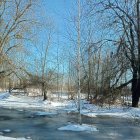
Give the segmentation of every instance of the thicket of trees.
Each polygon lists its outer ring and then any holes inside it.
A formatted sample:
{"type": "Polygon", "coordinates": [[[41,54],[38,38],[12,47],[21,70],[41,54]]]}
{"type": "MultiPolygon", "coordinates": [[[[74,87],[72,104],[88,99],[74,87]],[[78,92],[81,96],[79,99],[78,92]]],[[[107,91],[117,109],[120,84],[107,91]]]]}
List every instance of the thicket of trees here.
{"type": "MultiPolygon", "coordinates": [[[[90,11],[92,14],[93,7],[98,5],[99,9],[96,13],[101,15],[102,21],[104,25],[106,31],[109,31],[111,36],[106,35],[108,36],[103,37],[103,40],[105,40],[108,42],[113,42],[112,46],[114,47],[112,57],[111,55],[111,62],[114,57],[117,59],[113,62],[113,66],[115,61],[116,64],[117,62],[117,66],[114,70],[118,69],[119,66],[120,68],[118,72],[121,74],[117,74],[115,78],[117,79],[116,84],[120,81],[119,80],[126,72],[127,76],[126,79],[127,79],[120,88],[127,85],[127,84],[131,83],[132,99],[132,106],[137,108],[138,104],[140,95],[140,71],[139,73],[140,67],[140,1],[138,0],[131,0],[133,1],[125,0],[127,1],[118,0],[113,1],[109,0],[101,1],[103,0],[99,1],[97,2],[99,3],[93,3],[92,1],[88,1],[89,6],[92,7],[90,11]],[[129,73],[131,73],[131,77],[129,80],[129,73]]],[[[118,88],[117,85],[116,86],[112,88],[118,88]]]]}
{"type": "Polygon", "coordinates": [[[12,85],[10,83],[14,78],[16,82],[16,78],[20,80],[24,78],[28,73],[25,67],[26,67],[24,59],[23,59],[26,55],[25,41],[29,41],[31,37],[30,35],[30,31],[31,25],[34,21],[30,18],[29,13],[32,14],[32,10],[31,9],[34,4],[35,3],[31,0],[24,0],[26,1],[18,0],[9,1],[5,0],[1,0],[3,1],[0,1],[0,71],[1,85],[4,80],[5,85],[10,85],[8,86],[12,85]]]}
{"type": "MultiPolygon", "coordinates": [[[[140,61],[139,55],[140,51],[139,41],[140,27],[140,0],[125,1],[119,0],[111,1],[113,0],[101,0],[97,1],[87,0],[82,3],[81,18],[80,17],[81,23],[81,57],[82,61],[81,68],[81,87],[83,92],[87,92],[87,98],[93,101],[106,101],[104,100],[112,101],[116,99],[124,88],[128,90],[124,90],[129,94],[131,89],[132,95],[132,106],[137,108],[138,104],[140,95],[139,69],[140,61]]],[[[77,31],[77,19],[75,15],[72,19],[73,21],[72,27],[75,27],[69,32],[70,38],[74,46],[76,41],[75,36],[77,35],[73,34],[77,31]]]]}
{"type": "Polygon", "coordinates": [[[67,44],[61,47],[56,38],[57,34],[49,20],[44,23],[39,23],[33,16],[34,6],[37,6],[38,1],[28,0],[11,0],[13,1],[2,0],[0,3],[0,86],[3,87],[10,88],[20,86],[24,87],[37,85],[41,89],[44,100],[47,99],[47,90],[65,91],[69,91],[70,98],[74,99],[74,93],[78,92],[78,72],[80,68],[80,80],[81,92],[87,94],[87,99],[94,103],[99,102],[113,103],[117,98],[122,96],[121,91],[125,89],[128,95],[131,89],[132,95],[132,107],[138,107],[138,105],[140,94],[140,0],[100,0],[96,1],[88,0],[81,0],[80,15],[77,11],[77,7],[73,17],[71,13],[70,21],[68,19],[68,35],[67,44]],[[35,39],[33,29],[47,30],[46,31],[45,40],[45,44],[40,43],[39,39],[35,39]],[[76,63],[79,58],[77,48],[78,42],[80,45],[80,62],[76,63]],[[51,52],[50,49],[54,44],[55,41],[57,48],[52,50],[57,52],[51,52]],[[77,35],[79,39],[77,44],[77,35]],[[29,47],[32,46],[31,51],[30,51],[29,47]],[[63,51],[59,49],[65,49],[63,51]]]}

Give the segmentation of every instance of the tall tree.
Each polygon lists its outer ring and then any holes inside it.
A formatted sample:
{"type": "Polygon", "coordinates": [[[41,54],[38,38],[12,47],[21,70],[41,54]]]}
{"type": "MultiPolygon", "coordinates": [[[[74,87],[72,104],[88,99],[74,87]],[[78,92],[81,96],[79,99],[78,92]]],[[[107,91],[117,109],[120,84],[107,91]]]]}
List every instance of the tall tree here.
{"type": "Polygon", "coordinates": [[[27,38],[27,34],[28,28],[30,25],[32,21],[30,17],[29,19],[29,14],[31,14],[31,9],[33,5],[34,2],[31,0],[11,0],[13,1],[2,0],[0,3],[0,29],[1,27],[0,34],[0,63],[1,67],[4,63],[7,63],[9,66],[8,70],[7,68],[4,69],[0,67],[0,74],[6,73],[10,74],[14,69],[16,65],[14,63],[11,59],[12,59],[11,57],[13,52],[12,51],[20,48],[23,46],[22,41],[26,40],[27,38]]]}
{"type": "MultiPolygon", "coordinates": [[[[117,42],[113,45],[118,47],[117,48],[117,55],[118,55],[123,52],[124,55],[129,62],[130,66],[129,68],[132,73],[132,78],[131,82],[132,86],[131,91],[132,89],[132,107],[138,107],[138,105],[140,94],[140,45],[140,0],[130,0],[132,1],[126,0],[125,1],[119,0],[113,0],[115,1],[109,0],[101,0],[96,3],[96,4],[93,2],[89,0],[88,3],[92,8],[90,10],[91,13],[93,6],[98,5],[98,9],[96,10],[96,14],[100,14],[102,18],[105,17],[103,21],[107,21],[106,23],[104,22],[103,23],[107,28],[104,30],[110,30],[111,37],[107,36],[106,35],[104,39],[109,38],[109,40],[115,41],[117,42]]],[[[124,61],[125,59],[121,61],[125,63],[124,61]]],[[[128,84],[123,84],[124,86],[127,85],[128,84]]],[[[130,83],[129,81],[126,83],[130,83]]],[[[123,71],[126,72],[126,70],[123,71]]],[[[122,87],[124,87],[123,86],[119,86],[122,87]]]]}

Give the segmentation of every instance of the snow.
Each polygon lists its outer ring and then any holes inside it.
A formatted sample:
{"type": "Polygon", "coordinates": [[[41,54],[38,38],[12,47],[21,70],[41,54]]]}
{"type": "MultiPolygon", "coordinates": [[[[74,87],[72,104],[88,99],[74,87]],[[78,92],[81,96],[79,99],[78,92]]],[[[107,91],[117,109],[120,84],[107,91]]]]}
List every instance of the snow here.
{"type": "Polygon", "coordinates": [[[58,130],[69,131],[78,131],[76,132],[83,131],[88,131],[89,132],[98,131],[96,127],[91,125],[83,124],[82,125],[78,124],[71,124],[58,128],[58,130]]]}
{"type": "MultiPolygon", "coordinates": [[[[45,110],[41,112],[36,112],[35,115],[45,116],[46,115],[55,115],[60,111],[64,111],[68,113],[75,112],[77,112],[77,102],[73,100],[64,100],[56,101],[58,100],[48,101],[50,100],[44,101],[40,98],[36,98],[25,96],[15,96],[8,93],[0,93],[0,107],[11,108],[15,108],[21,110],[22,110],[25,108],[33,109],[31,108],[37,109],[45,110]]],[[[106,116],[124,118],[136,118],[140,119],[140,108],[125,107],[119,106],[113,106],[107,107],[109,106],[100,107],[93,104],[90,104],[84,100],[82,100],[82,107],[81,114],[91,117],[106,116]]]]}
{"type": "Polygon", "coordinates": [[[0,102],[0,106],[4,107],[19,108],[42,108],[42,106],[44,106],[43,102],[40,102],[40,100],[34,100],[33,98],[24,96],[25,97],[17,97],[12,95],[8,93],[0,93],[0,100],[1,98],[0,102]]]}
{"type": "Polygon", "coordinates": [[[12,131],[10,129],[7,129],[3,130],[3,132],[10,133],[12,131]]]}
{"type": "MultiPolygon", "coordinates": [[[[36,97],[36,98],[25,96],[15,96],[11,94],[4,92],[6,93],[0,93],[0,107],[7,108],[14,108],[18,110],[19,111],[24,111],[24,109],[34,109],[38,110],[36,111],[31,112],[34,118],[34,115],[39,116],[48,116],[56,115],[60,112],[63,111],[67,113],[77,113],[77,101],[73,100],[66,100],[64,99],[59,101],[57,100],[52,100],[54,101],[48,100],[44,101],[40,98],[36,97]],[[37,111],[40,110],[42,111],[37,111]]],[[[140,119],[140,108],[124,107],[117,105],[119,106],[108,106],[100,107],[96,105],[92,104],[89,104],[87,101],[83,100],[81,102],[82,107],[81,108],[81,114],[86,116],[91,117],[105,116],[123,118],[136,119],[140,119]]],[[[84,124],[80,125],[80,124],[69,123],[65,126],[61,126],[63,127],[58,128],[58,130],[63,131],[73,131],[80,132],[78,131],[95,132],[99,130],[94,125],[84,124]]],[[[12,131],[9,129],[5,129],[2,133],[1,131],[0,140],[27,140],[31,138],[12,138],[4,136],[1,136],[5,133],[8,133],[12,131]]],[[[110,133],[110,134],[107,135],[110,136],[110,137],[115,134],[110,133]]],[[[115,135],[118,136],[118,134],[115,135]]]]}
{"type": "MultiPolygon", "coordinates": [[[[0,140],[29,140],[29,139],[25,139],[25,138],[12,138],[12,137],[0,136],[0,140]]],[[[30,140],[32,140],[30,139],[30,140]]]]}
{"type": "Polygon", "coordinates": [[[0,100],[4,99],[8,97],[9,97],[10,94],[5,92],[6,93],[0,93],[0,100]]]}
{"type": "Polygon", "coordinates": [[[119,106],[111,106],[110,108],[102,107],[103,108],[94,105],[90,105],[90,106],[89,108],[89,104],[88,106],[84,108],[87,108],[82,110],[82,114],[90,117],[105,116],[115,117],[122,118],[140,118],[140,108],[131,108],[133,107],[126,108],[119,106]]]}

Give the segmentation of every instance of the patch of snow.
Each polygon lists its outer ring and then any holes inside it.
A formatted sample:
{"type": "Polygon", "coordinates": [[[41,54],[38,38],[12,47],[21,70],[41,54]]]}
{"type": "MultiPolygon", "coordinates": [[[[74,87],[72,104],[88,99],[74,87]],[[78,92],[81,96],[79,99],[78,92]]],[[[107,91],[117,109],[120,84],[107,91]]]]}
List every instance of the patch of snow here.
{"type": "Polygon", "coordinates": [[[0,93],[0,100],[8,98],[10,95],[10,94],[6,92],[4,93],[0,93]]]}
{"type": "Polygon", "coordinates": [[[82,131],[86,131],[90,132],[94,131],[98,131],[98,130],[95,126],[91,125],[83,124],[82,125],[78,124],[69,124],[69,125],[58,128],[58,130],[69,131],[79,131],[77,132],[82,131]]]}
{"type": "Polygon", "coordinates": [[[3,131],[3,132],[8,133],[12,132],[11,131],[10,129],[6,129],[4,130],[3,131]]]}
{"type": "Polygon", "coordinates": [[[89,116],[90,117],[105,116],[115,117],[124,118],[140,118],[140,108],[131,108],[133,107],[126,108],[119,106],[112,106],[109,108],[103,107],[101,108],[97,106],[90,104],[86,104],[84,109],[81,111],[83,115],[89,116]]]}
{"type": "Polygon", "coordinates": [[[30,140],[31,140],[31,137],[28,136],[27,139],[30,140]]]}
{"type": "MultiPolygon", "coordinates": [[[[27,140],[27,139],[24,138],[12,138],[12,137],[0,136],[0,140],[27,140]]],[[[28,140],[29,140],[29,139],[28,140]]],[[[31,140],[31,139],[30,139],[31,140]]]]}
{"type": "Polygon", "coordinates": [[[116,133],[118,132],[111,132],[109,133],[108,134],[108,135],[114,137],[118,136],[122,136],[123,135],[116,133]]]}

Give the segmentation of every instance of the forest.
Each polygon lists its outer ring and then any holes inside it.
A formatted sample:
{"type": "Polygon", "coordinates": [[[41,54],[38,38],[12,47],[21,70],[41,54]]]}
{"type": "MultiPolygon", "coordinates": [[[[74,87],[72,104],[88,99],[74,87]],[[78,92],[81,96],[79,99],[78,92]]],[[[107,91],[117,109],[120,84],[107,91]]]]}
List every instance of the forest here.
{"type": "Polygon", "coordinates": [[[140,93],[140,0],[0,0],[0,113],[0,139],[3,140],[58,140],[77,140],[94,139],[98,140],[105,139],[125,140],[140,139],[139,131],[140,117],[139,101],[140,93]]]}
{"type": "Polygon", "coordinates": [[[80,87],[81,93],[87,94],[87,99],[94,103],[102,102],[113,103],[122,96],[132,96],[132,107],[138,107],[140,92],[140,46],[140,7],[139,0],[126,1],[118,0],[106,0],[104,1],[100,0],[96,2],[92,1],[93,0],[82,1],[80,5],[80,11],[78,11],[78,5],[75,9],[75,12],[69,14],[70,16],[65,18],[67,23],[66,34],[62,35],[55,25],[54,20],[46,16],[44,20],[40,20],[42,10],[37,13],[35,12],[41,4],[39,1],[25,0],[15,0],[11,1],[3,0],[0,3],[0,78],[1,80],[0,85],[1,89],[9,89],[9,91],[14,88],[23,88],[26,90],[30,88],[38,88],[44,97],[44,100],[47,99],[47,91],[60,91],[58,92],[66,91],[73,99],[78,90],[78,79],[80,82],[80,87]],[[80,72],[79,78],[78,76],[78,72],[80,72]]]}

